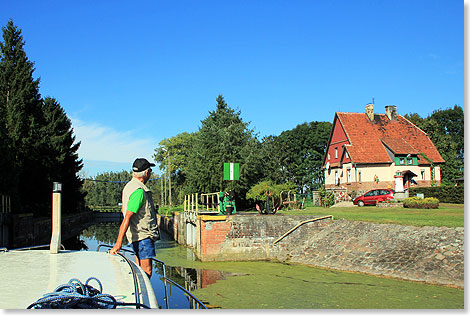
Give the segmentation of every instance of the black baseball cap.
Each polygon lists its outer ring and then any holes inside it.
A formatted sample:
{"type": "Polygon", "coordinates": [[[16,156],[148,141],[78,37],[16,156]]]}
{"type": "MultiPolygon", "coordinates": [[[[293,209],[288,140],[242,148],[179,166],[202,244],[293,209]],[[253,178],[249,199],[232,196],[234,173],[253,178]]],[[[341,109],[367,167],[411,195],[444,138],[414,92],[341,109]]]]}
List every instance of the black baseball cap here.
{"type": "Polygon", "coordinates": [[[138,158],[134,161],[133,166],[133,171],[136,172],[140,172],[145,170],[151,167],[153,167],[156,165],[154,164],[149,162],[147,159],[143,158],[138,158]]]}

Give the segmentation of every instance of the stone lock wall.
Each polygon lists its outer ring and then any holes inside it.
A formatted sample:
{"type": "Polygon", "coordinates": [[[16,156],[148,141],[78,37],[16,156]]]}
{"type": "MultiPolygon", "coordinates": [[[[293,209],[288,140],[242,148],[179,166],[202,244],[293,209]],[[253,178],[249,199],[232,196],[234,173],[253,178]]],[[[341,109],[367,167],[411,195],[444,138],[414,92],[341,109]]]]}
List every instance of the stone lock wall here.
{"type": "Polygon", "coordinates": [[[337,220],[314,235],[310,236],[302,246],[290,247],[285,259],[295,262],[347,271],[354,271],[418,281],[464,287],[464,228],[432,227],[416,227],[391,224],[377,224],[357,221],[337,220]]]}
{"type": "MultiPolygon", "coordinates": [[[[299,216],[265,215],[255,214],[251,215],[219,216],[201,216],[200,240],[196,255],[203,261],[253,260],[276,259],[285,251],[284,246],[281,242],[274,244],[275,241],[285,233],[303,221],[314,219],[316,216],[299,216]]],[[[317,228],[329,224],[325,221],[318,221],[309,223],[310,228],[306,233],[310,233],[317,228]]],[[[296,230],[287,236],[294,240],[302,239],[306,236],[296,230]]]]}
{"type": "MultiPolygon", "coordinates": [[[[0,247],[17,248],[38,245],[45,245],[50,243],[52,231],[52,218],[34,218],[33,213],[17,214],[13,214],[7,213],[2,216],[6,224],[0,229],[2,230],[7,226],[7,231],[0,231],[5,233],[0,233],[0,247]]],[[[62,240],[64,240],[78,234],[81,230],[93,220],[93,213],[89,212],[81,212],[83,213],[71,214],[66,214],[62,215],[62,222],[61,226],[62,240]]]]}
{"type": "MultiPolygon", "coordinates": [[[[302,223],[321,216],[294,216],[249,214],[249,215],[215,216],[199,216],[197,222],[196,245],[194,249],[196,256],[202,261],[223,261],[264,260],[269,259],[287,262],[292,262],[346,271],[352,271],[426,282],[464,287],[464,228],[428,227],[416,227],[391,224],[379,224],[356,221],[322,219],[314,222],[302,223]],[[294,227],[298,227],[281,239],[283,235],[294,227]]],[[[184,224],[178,214],[172,218],[160,220],[162,229],[170,227],[174,238],[185,245],[184,224]]]]}

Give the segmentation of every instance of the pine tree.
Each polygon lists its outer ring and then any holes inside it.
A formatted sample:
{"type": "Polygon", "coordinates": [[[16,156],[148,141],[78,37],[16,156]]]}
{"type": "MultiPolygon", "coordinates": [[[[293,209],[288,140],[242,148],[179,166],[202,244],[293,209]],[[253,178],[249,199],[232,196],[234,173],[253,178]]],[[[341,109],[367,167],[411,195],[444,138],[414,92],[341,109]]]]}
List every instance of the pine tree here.
{"type": "MultiPolygon", "coordinates": [[[[24,42],[20,31],[11,19],[3,29],[3,40],[0,44],[0,149],[6,148],[7,153],[3,154],[0,160],[0,171],[3,178],[7,178],[13,195],[21,202],[15,206],[15,211],[31,212],[36,216],[48,215],[51,210],[51,194],[53,181],[59,181],[63,183],[63,212],[72,212],[76,211],[78,204],[83,201],[83,194],[81,190],[82,182],[77,175],[83,165],[77,154],[80,143],[75,143],[71,122],[58,102],[52,98],[41,99],[39,91],[39,79],[33,79],[34,66],[33,62],[29,61],[24,50],[24,42]]],[[[0,188],[4,185],[0,180],[0,188]]]]}
{"type": "Polygon", "coordinates": [[[72,123],[59,103],[54,98],[46,97],[43,103],[43,113],[45,124],[42,129],[47,141],[42,148],[46,150],[42,152],[43,166],[47,168],[48,172],[48,182],[58,181],[63,183],[63,208],[65,212],[73,212],[83,200],[84,196],[80,189],[84,182],[77,175],[83,166],[82,160],[78,156],[77,152],[81,142],[75,143],[76,138],[73,134],[72,123]]]}
{"type": "Polygon", "coordinates": [[[40,150],[42,136],[40,132],[43,121],[41,110],[41,98],[39,92],[39,79],[33,79],[34,64],[28,59],[24,50],[24,44],[21,32],[10,20],[3,29],[3,43],[0,41],[0,111],[3,117],[2,122],[4,124],[6,137],[9,144],[9,148],[14,160],[13,168],[18,178],[18,185],[19,197],[25,210],[31,211],[36,208],[36,204],[41,200],[40,192],[34,189],[44,186],[43,176],[44,172],[36,157],[40,150]]]}
{"type": "Polygon", "coordinates": [[[0,175],[0,195],[5,195],[10,196],[11,200],[16,201],[17,191],[18,179],[14,170],[14,164],[13,155],[9,143],[6,131],[4,119],[4,114],[0,113],[0,175]]]}
{"type": "Polygon", "coordinates": [[[249,123],[244,122],[240,117],[241,113],[236,111],[228,106],[221,94],[216,99],[217,105],[216,110],[209,112],[209,116],[202,121],[202,126],[195,135],[193,149],[190,154],[188,168],[185,172],[187,176],[188,188],[191,192],[208,193],[228,190],[233,188],[238,202],[244,202],[246,193],[249,189],[253,185],[262,177],[263,163],[260,153],[260,143],[253,134],[253,130],[248,128],[249,123]],[[240,163],[240,180],[232,182],[224,181],[223,176],[223,165],[226,162],[240,163]]]}
{"type": "Polygon", "coordinates": [[[24,44],[21,32],[10,19],[6,27],[2,27],[4,43],[0,43],[0,103],[5,119],[5,126],[13,148],[16,148],[16,158],[20,159],[30,153],[30,148],[35,146],[36,141],[38,138],[37,131],[41,124],[41,98],[39,92],[39,79],[33,79],[34,64],[28,59],[24,50],[24,44]]]}

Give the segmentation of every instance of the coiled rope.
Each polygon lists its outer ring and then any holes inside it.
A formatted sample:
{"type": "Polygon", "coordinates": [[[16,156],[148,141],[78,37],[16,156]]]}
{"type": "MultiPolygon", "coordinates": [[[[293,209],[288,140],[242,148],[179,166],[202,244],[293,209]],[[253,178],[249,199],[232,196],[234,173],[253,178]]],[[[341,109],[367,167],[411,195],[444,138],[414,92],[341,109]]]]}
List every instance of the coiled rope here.
{"type": "Polygon", "coordinates": [[[150,308],[146,305],[135,303],[126,303],[118,302],[111,294],[102,294],[102,284],[96,277],[90,277],[84,284],[77,279],[72,278],[67,284],[60,285],[52,292],[46,294],[35,302],[28,306],[27,309],[67,309],[71,308],[78,309],[114,309],[118,306],[133,306],[146,308],[150,308]],[[99,285],[99,290],[88,284],[94,279],[99,285]]]}

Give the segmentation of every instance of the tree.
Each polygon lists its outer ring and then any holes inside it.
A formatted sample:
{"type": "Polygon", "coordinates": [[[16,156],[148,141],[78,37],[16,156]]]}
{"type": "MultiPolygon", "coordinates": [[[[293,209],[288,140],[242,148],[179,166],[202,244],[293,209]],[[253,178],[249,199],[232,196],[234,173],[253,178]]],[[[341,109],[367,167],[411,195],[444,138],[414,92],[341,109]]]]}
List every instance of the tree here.
{"type": "Polygon", "coordinates": [[[241,113],[234,110],[227,105],[222,95],[218,95],[217,100],[216,110],[210,112],[207,118],[201,121],[202,125],[195,136],[193,149],[190,153],[188,167],[185,171],[187,178],[187,188],[189,192],[208,193],[228,190],[234,188],[237,203],[244,202],[247,190],[259,180],[263,162],[260,153],[260,143],[253,134],[253,130],[248,128],[249,123],[244,122],[241,117],[241,113]],[[223,164],[226,162],[240,163],[240,180],[232,182],[223,180],[223,164]]]}
{"type": "MultiPolygon", "coordinates": [[[[77,153],[80,143],[75,143],[71,122],[58,102],[51,98],[42,99],[39,92],[39,79],[33,79],[34,64],[28,59],[24,50],[24,44],[21,32],[10,20],[3,29],[3,40],[0,45],[0,147],[2,154],[0,161],[1,178],[7,178],[10,184],[10,193],[17,202],[13,210],[17,211],[32,212],[35,216],[47,214],[51,211],[51,203],[52,181],[59,181],[63,183],[63,206],[64,212],[74,212],[83,198],[81,191],[82,181],[76,176],[83,165],[77,153]]],[[[0,180],[0,189],[2,184],[3,180],[0,180]]]]}
{"type": "Polygon", "coordinates": [[[78,176],[79,171],[83,168],[83,162],[78,156],[77,152],[80,146],[80,142],[76,143],[76,138],[73,134],[73,130],[71,121],[67,116],[64,110],[58,102],[53,98],[48,97],[44,99],[42,110],[45,124],[42,133],[48,141],[41,147],[46,150],[41,154],[44,168],[46,166],[48,175],[47,178],[48,182],[58,181],[63,183],[63,187],[62,200],[64,212],[74,212],[84,199],[84,195],[81,191],[81,187],[84,183],[78,176]]]}
{"type": "Polygon", "coordinates": [[[3,119],[4,115],[0,113],[0,174],[0,194],[10,196],[11,199],[16,205],[17,201],[17,186],[18,184],[16,174],[14,171],[14,161],[12,151],[10,147],[9,142],[7,137],[7,133],[5,129],[3,119]]]}
{"type": "Polygon", "coordinates": [[[422,119],[417,113],[404,115],[405,117],[427,133],[441,155],[446,162],[441,167],[441,183],[444,185],[451,185],[455,184],[454,180],[459,177],[463,177],[464,171],[464,114],[463,109],[459,106],[455,105],[453,109],[437,110],[427,117],[422,119]]]}
{"type": "Polygon", "coordinates": [[[181,203],[184,198],[184,194],[187,193],[186,189],[186,170],[190,167],[188,158],[193,148],[195,133],[188,133],[184,132],[169,139],[164,139],[159,143],[159,147],[155,148],[154,160],[160,164],[159,167],[163,174],[168,174],[168,165],[170,165],[169,169],[171,178],[172,188],[172,199],[174,203],[175,199],[181,203]]]}
{"type": "Polygon", "coordinates": [[[291,182],[295,183],[299,192],[303,193],[320,188],[324,180],[324,175],[322,169],[322,160],[326,147],[331,129],[331,123],[327,122],[312,122],[300,124],[294,129],[282,132],[279,136],[272,139],[267,139],[266,145],[270,147],[272,154],[276,156],[275,160],[279,163],[274,178],[277,183],[287,182],[291,182]]]}
{"type": "Polygon", "coordinates": [[[267,198],[266,192],[269,191],[270,193],[270,201],[275,201],[269,206],[276,207],[282,206],[280,201],[281,197],[281,192],[287,192],[291,190],[295,189],[295,184],[288,182],[281,184],[275,184],[269,180],[265,180],[267,181],[262,181],[255,185],[248,191],[246,195],[247,199],[253,200],[254,202],[259,204],[262,206],[265,202],[267,198]]]}
{"type": "Polygon", "coordinates": [[[41,98],[39,92],[39,79],[33,79],[34,64],[28,59],[24,50],[24,44],[21,32],[11,20],[2,28],[4,43],[0,42],[0,111],[3,117],[2,121],[14,160],[13,168],[18,176],[19,197],[25,210],[34,211],[43,200],[39,192],[33,188],[44,187],[43,175],[45,170],[37,162],[37,157],[44,139],[41,134],[43,123],[41,109],[41,98]]]}
{"type": "MultiPolygon", "coordinates": [[[[122,201],[122,191],[127,182],[132,179],[132,172],[122,170],[121,172],[106,172],[98,174],[95,178],[89,178],[84,180],[83,191],[86,194],[85,199],[86,206],[108,206],[117,207],[122,201]]],[[[160,203],[160,182],[155,179],[159,176],[156,174],[152,173],[150,180],[145,184],[152,192],[154,203],[156,205],[160,203]]]]}

